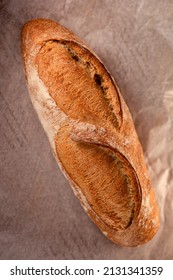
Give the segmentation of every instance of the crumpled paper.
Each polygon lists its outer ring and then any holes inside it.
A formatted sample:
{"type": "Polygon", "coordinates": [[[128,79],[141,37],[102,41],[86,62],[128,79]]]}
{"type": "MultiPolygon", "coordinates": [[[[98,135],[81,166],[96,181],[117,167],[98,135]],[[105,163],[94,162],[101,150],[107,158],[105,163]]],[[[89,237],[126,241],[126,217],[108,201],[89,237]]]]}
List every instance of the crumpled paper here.
{"type": "Polygon", "coordinates": [[[172,15],[173,1],[150,0],[132,1],[111,0],[103,1],[71,0],[61,1],[47,0],[41,1],[7,0],[0,3],[1,20],[0,41],[1,64],[0,90],[0,259],[173,259],[173,129],[173,19],[172,15]],[[137,132],[143,148],[145,157],[158,202],[161,216],[161,225],[159,231],[152,241],[140,247],[134,248],[124,248],[114,244],[105,237],[87,216],[58,168],[51,151],[50,146],[31,103],[25,82],[20,47],[20,33],[22,25],[28,20],[39,17],[52,19],[64,25],[75,33],[89,45],[102,60],[115,79],[131,112],[137,132]]]}

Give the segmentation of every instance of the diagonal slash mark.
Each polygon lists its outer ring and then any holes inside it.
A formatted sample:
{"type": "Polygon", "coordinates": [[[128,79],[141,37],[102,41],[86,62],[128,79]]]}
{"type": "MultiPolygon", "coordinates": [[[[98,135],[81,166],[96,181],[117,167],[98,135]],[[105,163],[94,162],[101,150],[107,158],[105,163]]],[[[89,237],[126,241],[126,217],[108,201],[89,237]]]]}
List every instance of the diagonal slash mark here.
{"type": "Polygon", "coordinates": [[[21,133],[23,137],[24,138],[26,143],[28,142],[27,138],[22,129],[20,125],[13,112],[9,106],[9,105],[3,95],[1,91],[0,93],[0,96],[4,102],[12,117],[16,123],[19,129],[19,130],[21,133]]]}
{"type": "Polygon", "coordinates": [[[5,119],[8,125],[15,136],[18,142],[21,147],[23,146],[23,141],[21,141],[17,134],[15,130],[9,121],[6,115],[4,113],[3,116],[5,119]]]}
{"type": "Polygon", "coordinates": [[[70,253],[72,257],[72,259],[75,259],[75,256],[73,254],[71,249],[67,243],[61,231],[59,233],[60,237],[63,242],[65,246],[68,250],[70,253]]]}
{"type": "Polygon", "coordinates": [[[85,239],[83,237],[78,229],[77,225],[74,223],[74,228],[76,231],[79,237],[79,238],[84,246],[85,246],[85,247],[88,251],[88,246],[85,239]]]}

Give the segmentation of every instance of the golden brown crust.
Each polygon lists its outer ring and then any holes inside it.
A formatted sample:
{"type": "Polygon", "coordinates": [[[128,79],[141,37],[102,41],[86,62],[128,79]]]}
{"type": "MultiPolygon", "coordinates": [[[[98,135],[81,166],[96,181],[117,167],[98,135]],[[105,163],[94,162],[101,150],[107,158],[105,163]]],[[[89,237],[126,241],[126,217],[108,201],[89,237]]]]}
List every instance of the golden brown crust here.
{"type": "Polygon", "coordinates": [[[129,111],[114,81],[100,60],[89,50],[85,44],[70,31],[58,24],[50,20],[38,19],[26,23],[22,31],[22,50],[26,76],[31,99],[50,141],[54,154],[61,169],[69,181],[75,193],[88,214],[106,236],[114,242],[124,246],[136,246],[151,240],[159,228],[159,215],[154,193],[145,164],[141,146],[137,137],[129,111]]]}

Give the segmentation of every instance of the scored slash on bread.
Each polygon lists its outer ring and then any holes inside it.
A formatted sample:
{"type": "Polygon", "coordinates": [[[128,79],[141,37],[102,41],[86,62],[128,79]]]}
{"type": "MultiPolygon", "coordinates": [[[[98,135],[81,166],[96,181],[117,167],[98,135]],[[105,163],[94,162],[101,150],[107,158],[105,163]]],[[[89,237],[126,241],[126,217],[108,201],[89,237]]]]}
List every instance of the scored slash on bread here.
{"type": "Polygon", "coordinates": [[[44,19],[36,19],[25,24],[22,30],[22,50],[26,79],[32,102],[48,137],[55,157],[59,166],[66,177],[87,213],[104,234],[112,241],[123,246],[137,246],[151,240],[159,228],[159,212],[144,160],[142,149],[137,136],[130,113],[115,82],[105,67],[95,54],[77,37],[73,33],[62,26],[50,20],[44,19]]]}

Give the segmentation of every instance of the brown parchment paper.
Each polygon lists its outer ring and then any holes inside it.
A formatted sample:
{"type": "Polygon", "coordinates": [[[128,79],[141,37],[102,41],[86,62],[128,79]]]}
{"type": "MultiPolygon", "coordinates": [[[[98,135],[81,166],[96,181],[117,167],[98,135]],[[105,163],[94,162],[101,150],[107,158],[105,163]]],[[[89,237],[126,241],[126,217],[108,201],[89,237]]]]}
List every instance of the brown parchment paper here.
{"type": "Polygon", "coordinates": [[[36,1],[18,0],[0,1],[0,150],[0,259],[173,259],[173,0],[114,0],[97,1],[77,0],[56,1],[52,0],[36,1]],[[47,138],[31,104],[24,77],[20,46],[20,33],[22,25],[28,20],[39,17],[46,17],[57,21],[73,31],[93,49],[102,60],[110,71],[119,86],[131,112],[144,152],[145,157],[160,209],[161,219],[160,230],[152,241],[147,244],[137,248],[123,248],[114,244],[105,237],[87,216],[59,169],[52,154],[47,138]]]}

